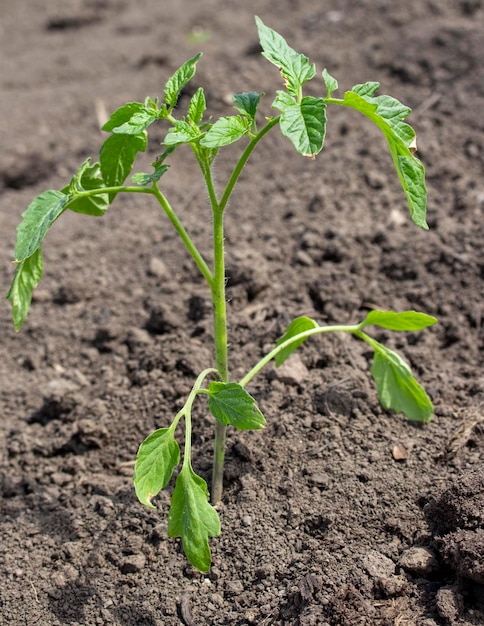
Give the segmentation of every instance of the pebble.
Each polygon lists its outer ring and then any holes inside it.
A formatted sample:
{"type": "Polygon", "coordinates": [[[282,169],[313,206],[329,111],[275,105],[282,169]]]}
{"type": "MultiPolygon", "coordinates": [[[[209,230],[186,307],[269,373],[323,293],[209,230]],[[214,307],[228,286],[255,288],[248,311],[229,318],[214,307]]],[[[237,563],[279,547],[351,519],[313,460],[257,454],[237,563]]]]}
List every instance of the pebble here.
{"type": "Polygon", "coordinates": [[[372,550],[363,556],[362,563],[369,575],[375,578],[387,578],[395,573],[395,565],[393,561],[378,551],[372,550]]]}
{"type": "Polygon", "coordinates": [[[46,386],[46,392],[43,398],[48,399],[62,398],[69,393],[79,390],[79,386],[72,381],[62,378],[54,379],[48,382],[46,386]]]}
{"type": "Polygon", "coordinates": [[[133,327],[128,330],[126,341],[129,347],[132,348],[137,345],[148,345],[152,343],[151,335],[145,330],[137,327],[133,327]]]}
{"type": "Polygon", "coordinates": [[[244,590],[242,582],[238,580],[234,580],[232,581],[227,581],[226,585],[226,589],[228,593],[233,594],[239,594],[243,593],[244,590]]]}
{"type": "Polygon", "coordinates": [[[316,472],[311,474],[309,479],[311,483],[320,489],[328,489],[331,482],[329,476],[321,472],[316,472]]]}
{"type": "Polygon", "coordinates": [[[159,278],[168,277],[169,273],[165,263],[162,259],[153,256],[150,260],[148,270],[148,274],[159,278]]]}
{"type": "Polygon", "coordinates": [[[378,579],[376,586],[380,593],[382,593],[384,597],[388,598],[392,598],[399,597],[409,592],[408,591],[409,584],[407,580],[404,576],[393,575],[386,578],[378,579]]]}
{"type": "Polygon", "coordinates": [[[275,375],[278,380],[286,384],[296,386],[302,384],[308,375],[308,370],[297,353],[293,354],[279,367],[275,371],[275,375]]]}
{"type": "Polygon", "coordinates": [[[439,566],[434,552],[428,548],[422,547],[412,547],[405,551],[402,555],[399,561],[400,566],[407,571],[411,572],[418,575],[427,575],[437,570],[439,566]]]}
{"type": "Polygon", "coordinates": [[[140,554],[131,555],[127,556],[120,561],[119,566],[120,571],[124,574],[135,573],[141,571],[145,566],[146,562],[146,558],[144,554],[140,553],[140,554]]]}
{"type": "Polygon", "coordinates": [[[312,257],[306,252],[302,250],[298,250],[296,254],[296,261],[301,265],[309,267],[310,266],[314,265],[314,263],[312,257]]]}

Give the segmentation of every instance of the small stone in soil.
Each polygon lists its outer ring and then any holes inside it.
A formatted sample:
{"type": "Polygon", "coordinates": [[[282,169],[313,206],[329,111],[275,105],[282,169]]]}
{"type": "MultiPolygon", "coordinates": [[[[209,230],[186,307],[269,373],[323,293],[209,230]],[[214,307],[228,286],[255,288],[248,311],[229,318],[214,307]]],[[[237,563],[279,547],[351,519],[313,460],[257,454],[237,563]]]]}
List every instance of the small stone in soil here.
{"type": "Polygon", "coordinates": [[[134,573],[138,572],[144,568],[146,561],[146,557],[141,552],[140,554],[130,555],[121,560],[119,566],[120,571],[124,574],[134,573]]]}
{"type": "Polygon", "coordinates": [[[293,355],[285,361],[280,367],[275,370],[275,377],[280,381],[289,385],[295,385],[293,386],[301,385],[308,375],[308,370],[298,355],[293,355]]]}
{"type": "Polygon", "coordinates": [[[401,557],[399,563],[402,568],[417,575],[427,575],[437,570],[438,568],[438,562],[433,551],[428,548],[422,547],[412,547],[404,552],[401,557]]]}

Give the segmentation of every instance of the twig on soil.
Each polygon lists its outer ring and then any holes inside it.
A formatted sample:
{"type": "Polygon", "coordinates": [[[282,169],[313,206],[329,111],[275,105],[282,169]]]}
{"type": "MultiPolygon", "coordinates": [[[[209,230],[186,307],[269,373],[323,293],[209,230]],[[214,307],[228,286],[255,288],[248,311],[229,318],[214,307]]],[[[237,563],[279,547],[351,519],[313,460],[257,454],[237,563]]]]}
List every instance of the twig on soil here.
{"type": "Polygon", "coordinates": [[[451,459],[455,457],[459,452],[463,448],[467,445],[475,432],[478,432],[480,424],[484,424],[484,417],[481,416],[476,419],[468,420],[464,421],[452,435],[447,442],[443,451],[440,455],[440,458],[451,459]]]}
{"type": "Polygon", "coordinates": [[[38,604],[40,604],[40,600],[39,600],[37,592],[35,587],[32,581],[29,581],[33,591],[35,602],[38,604]]]}

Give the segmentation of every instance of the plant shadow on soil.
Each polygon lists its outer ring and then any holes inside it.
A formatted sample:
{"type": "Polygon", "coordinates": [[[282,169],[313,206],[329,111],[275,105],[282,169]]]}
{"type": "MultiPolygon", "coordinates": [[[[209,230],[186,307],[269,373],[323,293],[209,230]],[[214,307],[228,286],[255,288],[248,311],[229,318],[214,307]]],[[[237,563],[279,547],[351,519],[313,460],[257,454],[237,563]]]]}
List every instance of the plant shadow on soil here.
{"type": "MultiPolygon", "coordinates": [[[[285,139],[270,135],[249,163],[226,216],[232,373],[237,380],[280,335],[290,319],[303,313],[326,323],[359,321],[370,307],[420,310],[439,317],[439,325],[422,333],[377,335],[407,359],[435,402],[435,416],[429,426],[417,427],[381,409],[371,384],[369,352],[352,338],[332,337],[307,342],[284,374],[268,367],[250,387],[269,423],[263,432],[229,433],[221,537],[212,541],[213,568],[203,575],[188,567],[177,540],[166,538],[169,491],[157,497],[158,511],[145,510],[136,500],[131,482],[132,462],[143,437],[172,420],[200,370],[212,363],[209,299],[201,281],[156,207],[120,197],[102,220],[73,215],[57,223],[45,244],[45,274],[24,329],[15,335],[6,302],[1,305],[0,486],[0,624],[155,626],[290,625],[399,626],[476,625],[483,623],[483,405],[482,342],[484,158],[482,36],[482,2],[342,1],[334,8],[318,1],[209,2],[180,2],[67,0],[38,6],[10,3],[1,16],[2,37],[0,118],[4,127],[0,166],[2,289],[5,294],[12,276],[11,257],[17,222],[31,199],[46,188],[61,189],[83,158],[95,155],[103,139],[99,127],[105,113],[130,100],[156,96],[165,78],[200,49],[205,53],[193,84],[205,86],[214,115],[229,115],[228,93],[279,89],[279,74],[258,55],[254,13],[348,88],[360,81],[381,80],[381,93],[390,93],[414,109],[410,122],[418,131],[419,152],[428,172],[430,232],[412,227],[383,139],[361,118],[330,110],[326,148],[314,163],[298,157],[285,139]]],[[[198,186],[186,190],[195,167],[188,160],[177,162],[166,176],[166,191],[204,251],[210,251],[209,219],[189,222],[206,204],[198,186]]],[[[213,426],[202,403],[196,407],[193,460],[196,471],[209,481],[213,426]]],[[[155,159],[160,144],[153,140],[146,161],[155,159]]],[[[217,162],[222,182],[226,164],[217,162]]]]}

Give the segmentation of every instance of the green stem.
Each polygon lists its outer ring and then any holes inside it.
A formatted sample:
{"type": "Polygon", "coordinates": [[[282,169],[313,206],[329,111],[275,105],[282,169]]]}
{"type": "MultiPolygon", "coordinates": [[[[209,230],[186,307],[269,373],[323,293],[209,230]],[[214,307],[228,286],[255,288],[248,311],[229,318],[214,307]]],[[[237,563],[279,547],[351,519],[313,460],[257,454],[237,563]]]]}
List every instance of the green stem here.
{"type": "Polygon", "coordinates": [[[238,383],[243,387],[244,387],[258,374],[261,369],[273,359],[274,359],[277,354],[289,346],[293,343],[309,337],[316,334],[331,332],[348,332],[360,336],[365,333],[360,333],[361,324],[354,325],[337,325],[312,328],[293,336],[277,346],[261,359],[238,383]]]}
{"type": "MultiPolygon", "coordinates": [[[[217,206],[213,206],[213,215],[214,279],[212,287],[212,297],[214,317],[214,331],[216,366],[222,382],[229,382],[227,325],[225,283],[224,234],[223,219],[223,211],[217,206]]],[[[226,434],[226,426],[217,421],[215,427],[213,468],[212,475],[212,487],[211,498],[214,505],[221,500],[223,489],[223,474],[226,434]]]]}
{"type": "Polygon", "coordinates": [[[93,196],[97,195],[108,194],[116,194],[124,192],[135,193],[154,194],[153,188],[149,187],[126,186],[120,185],[118,186],[104,187],[81,191],[82,192],[76,192],[74,199],[93,196]]]}
{"type": "Polygon", "coordinates": [[[194,261],[210,287],[213,285],[214,278],[207,264],[190,237],[188,233],[173,210],[170,204],[155,182],[153,185],[153,192],[163,209],[165,213],[177,232],[194,261]]]}
{"type": "MultiPolygon", "coordinates": [[[[198,152],[194,150],[199,161],[206,185],[212,209],[213,219],[213,254],[214,258],[213,281],[210,285],[213,305],[214,325],[214,336],[216,365],[221,381],[229,382],[228,351],[226,302],[225,286],[226,282],[224,248],[224,227],[223,218],[225,209],[235,185],[247,161],[255,147],[265,134],[278,123],[279,117],[269,121],[263,129],[252,138],[239,159],[226,185],[220,201],[217,200],[210,168],[203,163],[198,152]]],[[[222,500],[223,486],[223,476],[226,438],[226,426],[217,421],[215,427],[211,498],[213,505],[222,500]]]]}
{"type": "Polygon", "coordinates": [[[205,378],[212,373],[217,374],[218,372],[213,368],[207,368],[201,372],[197,378],[187,399],[182,409],[177,414],[171,426],[174,431],[181,417],[185,417],[185,441],[183,466],[191,466],[191,434],[192,430],[191,413],[192,406],[196,396],[198,394],[205,378]]]}
{"type": "Polygon", "coordinates": [[[221,198],[219,205],[222,212],[224,211],[234,187],[246,163],[254,149],[259,142],[280,120],[280,116],[277,116],[269,121],[257,134],[246,147],[238,161],[228,181],[221,198]]]}

